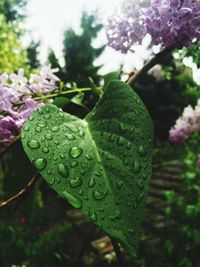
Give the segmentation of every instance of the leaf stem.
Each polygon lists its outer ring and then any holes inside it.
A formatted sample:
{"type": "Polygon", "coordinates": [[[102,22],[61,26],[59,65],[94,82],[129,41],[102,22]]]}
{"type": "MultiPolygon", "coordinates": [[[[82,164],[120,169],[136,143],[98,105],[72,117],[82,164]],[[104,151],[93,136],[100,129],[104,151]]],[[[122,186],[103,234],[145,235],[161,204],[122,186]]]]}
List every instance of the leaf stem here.
{"type": "Polygon", "coordinates": [[[126,266],[124,260],[124,258],[121,252],[118,242],[116,241],[111,237],[110,237],[115,253],[120,267],[124,267],[126,266]]]}
{"type": "Polygon", "coordinates": [[[1,202],[0,205],[0,209],[6,207],[4,206],[8,206],[11,203],[17,200],[18,199],[30,190],[33,186],[37,180],[37,175],[35,175],[23,189],[18,192],[18,193],[6,200],[1,202]]]}
{"type": "Polygon", "coordinates": [[[81,89],[76,88],[78,89],[73,89],[65,91],[64,91],[57,93],[52,94],[44,96],[35,97],[34,100],[43,100],[56,97],[57,96],[70,94],[78,92],[78,93],[87,92],[85,91],[90,91],[93,89],[89,88],[79,88],[81,89]]]}
{"type": "Polygon", "coordinates": [[[133,85],[136,80],[141,77],[144,73],[148,72],[151,68],[158,64],[162,62],[163,58],[164,58],[174,50],[174,47],[168,47],[170,48],[166,48],[157,54],[156,54],[154,58],[153,58],[149,61],[137,72],[128,80],[127,84],[132,85],[133,85]]]}

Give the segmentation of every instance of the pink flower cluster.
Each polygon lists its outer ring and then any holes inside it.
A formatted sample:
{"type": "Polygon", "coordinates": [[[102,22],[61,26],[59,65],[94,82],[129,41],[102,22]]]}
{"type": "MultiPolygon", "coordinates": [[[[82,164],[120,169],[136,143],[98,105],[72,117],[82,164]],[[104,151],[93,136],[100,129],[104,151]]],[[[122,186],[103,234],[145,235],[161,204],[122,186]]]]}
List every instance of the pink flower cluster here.
{"type": "Polygon", "coordinates": [[[39,96],[48,95],[57,88],[57,83],[59,79],[55,74],[59,69],[52,69],[48,66],[43,68],[42,68],[39,74],[30,74],[30,77],[28,78],[24,76],[24,70],[20,69],[17,74],[11,74],[3,73],[0,77],[0,143],[4,143],[9,142],[14,138],[19,135],[22,126],[25,120],[27,120],[31,113],[44,104],[41,100],[36,101],[34,97],[39,96]]]}
{"type": "Polygon", "coordinates": [[[125,53],[132,51],[132,47],[134,44],[141,43],[141,41],[147,33],[151,35],[152,39],[152,45],[156,45],[160,44],[164,47],[170,47],[183,48],[184,46],[188,46],[195,42],[200,40],[200,0],[133,0],[129,2],[128,8],[122,8],[121,14],[115,15],[109,19],[107,27],[107,36],[109,45],[115,49],[125,53]]]}
{"type": "Polygon", "coordinates": [[[181,143],[185,141],[192,133],[200,131],[200,101],[199,99],[197,105],[193,108],[190,106],[186,107],[183,112],[182,116],[177,120],[175,126],[169,130],[169,138],[171,142],[176,143],[181,143]]]}

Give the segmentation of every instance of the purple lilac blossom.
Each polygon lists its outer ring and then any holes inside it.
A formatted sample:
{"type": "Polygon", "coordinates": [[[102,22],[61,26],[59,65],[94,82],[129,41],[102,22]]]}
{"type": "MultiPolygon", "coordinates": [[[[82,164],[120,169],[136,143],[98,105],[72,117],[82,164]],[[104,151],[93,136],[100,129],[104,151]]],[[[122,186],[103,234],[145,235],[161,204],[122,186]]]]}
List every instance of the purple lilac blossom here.
{"type": "Polygon", "coordinates": [[[20,131],[20,129],[16,123],[16,122],[12,117],[8,116],[0,116],[0,143],[3,143],[8,142],[14,138],[15,136],[19,135],[20,131]]]}
{"type": "Polygon", "coordinates": [[[171,142],[176,143],[181,143],[183,142],[190,137],[192,133],[200,131],[200,101],[199,99],[197,104],[194,109],[190,106],[186,107],[183,112],[182,116],[177,120],[174,127],[170,129],[169,134],[169,138],[171,142]]]}
{"type": "Polygon", "coordinates": [[[24,76],[24,70],[20,69],[17,74],[11,74],[9,75],[5,73],[0,76],[0,144],[10,141],[20,133],[20,130],[23,124],[36,109],[40,107],[45,104],[40,100],[39,102],[33,99],[38,95],[48,95],[57,88],[57,83],[59,79],[55,74],[59,69],[52,69],[48,66],[42,69],[39,74],[31,74],[29,79],[24,76]]]}
{"type": "Polygon", "coordinates": [[[123,53],[127,53],[132,47],[136,43],[140,43],[148,32],[144,26],[144,20],[143,16],[149,4],[149,0],[148,1],[144,0],[143,1],[139,0],[135,0],[127,3],[123,3],[122,9],[120,13],[112,16],[108,21],[107,30],[107,37],[109,45],[116,50],[118,50],[123,53]]]}
{"type": "Polygon", "coordinates": [[[108,44],[115,49],[125,53],[132,50],[133,45],[141,42],[145,35],[149,33],[152,39],[152,45],[156,45],[160,44],[164,47],[170,47],[183,48],[184,46],[188,46],[195,42],[200,40],[200,0],[193,1],[191,0],[142,0],[144,1],[138,0],[136,1],[132,1],[127,7],[122,9],[121,14],[118,14],[109,19],[107,27],[107,32],[108,44]]]}

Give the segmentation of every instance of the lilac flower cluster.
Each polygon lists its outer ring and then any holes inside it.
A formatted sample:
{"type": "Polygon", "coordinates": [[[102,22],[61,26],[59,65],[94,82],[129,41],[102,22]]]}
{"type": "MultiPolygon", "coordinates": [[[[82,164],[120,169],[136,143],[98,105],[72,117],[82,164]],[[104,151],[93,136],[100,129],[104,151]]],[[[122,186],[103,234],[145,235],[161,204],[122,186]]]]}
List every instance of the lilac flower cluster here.
{"type": "Polygon", "coordinates": [[[131,50],[132,46],[137,43],[141,43],[141,41],[148,32],[152,38],[152,45],[156,45],[160,44],[164,47],[172,47],[180,48],[191,45],[192,43],[200,40],[200,0],[136,0],[127,8],[123,9],[122,14],[116,15],[109,19],[107,29],[107,36],[109,45],[115,49],[125,53],[131,50]]]}
{"type": "Polygon", "coordinates": [[[44,104],[41,100],[36,101],[34,98],[37,96],[47,95],[56,89],[57,85],[56,84],[59,80],[57,76],[54,73],[58,71],[57,69],[52,69],[48,66],[42,69],[39,74],[30,74],[29,79],[24,76],[24,70],[20,69],[17,74],[11,74],[9,75],[5,73],[0,76],[0,143],[4,144],[5,143],[10,141],[18,135],[23,124],[25,120],[27,120],[33,111],[44,104]]]}
{"type": "Polygon", "coordinates": [[[182,116],[177,120],[175,125],[174,127],[170,129],[169,136],[171,142],[176,143],[181,143],[188,139],[189,137],[192,133],[200,131],[200,101],[199,99],[197,104],[194,109],[190,106],[186,107],[183,112],[182,116]]]}

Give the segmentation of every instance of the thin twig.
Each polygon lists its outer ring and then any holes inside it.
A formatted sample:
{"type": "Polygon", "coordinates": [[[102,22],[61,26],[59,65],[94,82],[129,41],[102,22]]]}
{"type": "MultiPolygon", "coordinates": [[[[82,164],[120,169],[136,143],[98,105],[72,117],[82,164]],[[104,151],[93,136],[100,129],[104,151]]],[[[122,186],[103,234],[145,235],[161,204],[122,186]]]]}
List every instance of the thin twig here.
{"type": "Polygon", "coordinates": [[[168,47],[170,48],[166,48],[159,53],[155,55],[156,56],[149,61],[136,73],[129,79],[127,83],[130,85],[134,85],[132,84],[145,73],[150,70],[150,69],[156,65],[161,63],[163,59],[164,58],[174,50],[174,47],[168,47]]]}
{"type": "Polygon", "coordinates": [[[120,267],[124,267],[126,266],[124,260],[124,258],[121,252],[118,242],[114,240],[114,239],[110,237],[115,253],[118,260],[119,265],[120,267]]]}
{"type": "Polygon", "coordinates": [[[11,203],[15,201],[21,197],[25,194],[30,190],[37,180],[37,175],[35,175],[23,189],[18,192],[18,193],[6,200],[1,202],[0,204],[0,208],[3,208],[11,203]]]}

